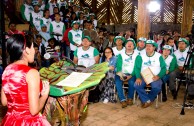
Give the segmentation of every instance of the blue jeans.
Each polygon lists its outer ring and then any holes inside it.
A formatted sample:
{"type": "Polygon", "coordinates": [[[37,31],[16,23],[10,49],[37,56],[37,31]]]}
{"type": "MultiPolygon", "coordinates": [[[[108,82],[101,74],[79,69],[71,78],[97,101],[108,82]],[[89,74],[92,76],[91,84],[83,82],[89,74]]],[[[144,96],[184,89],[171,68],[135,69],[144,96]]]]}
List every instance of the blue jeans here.
{"type": "Polygon", "coordinates": [[[70,46],[66,46],[65,52],[65,56],[69,58],[70,58],[70,46]]]}
{"type": "MultiPolygon", "coordinates": [[[[117,88],[118,95],[121,102],[126,100],[126,99],[123,92],[123,87],[122,89],[123,82],[117,74],[115,77],[116,90],[117,88]]],[[[136,79],[135,76],[132,76],[128,81],[128,87],[129,85],[128,90],[128,97],[127,95],[128,99],[133,99],[134,93],[134,84],[136,79]]]]}
{"type": "Polygon", "coordinates": [[[151,83],[150,84],[152,89],[151,90],[148,94],[146,92],[144,88],[145,88],[146,84],[144,80],[142,78],[142,84],[140,85],[135,84],[134,87],[137,92],[142,103],[144,103],[150,100],[150,101],[154,101],[159,92],[161,91],[162,83],[161,79],[158,80],[151,83]]]}
{"type": "Polygon", "coordinates": [[[70,53],[70,59],[73,60],[74,56],[74,51],[71,50],[70,53]]]}
{"type": "Polygon", "coordinates": [[[169,74],[166,74],[166,75],[162,77],[162,80],[165,85],[166,83],[169,79],[170,78],[169,74]]]}

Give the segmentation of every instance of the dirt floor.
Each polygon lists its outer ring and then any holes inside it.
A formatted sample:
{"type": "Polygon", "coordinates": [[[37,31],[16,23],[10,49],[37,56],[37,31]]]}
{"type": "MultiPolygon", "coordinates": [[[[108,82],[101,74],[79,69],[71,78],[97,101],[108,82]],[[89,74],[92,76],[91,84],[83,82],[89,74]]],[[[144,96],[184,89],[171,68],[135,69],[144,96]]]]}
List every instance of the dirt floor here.
{"type": "MultiPolygon", "coordinates": [[[[136,104],[123,109],[121,107],[120,103],[110,103],[106,104],[102,103],[89,104],[87,110],[81,118],[81,126],[194,126],[194,108],[189,109],[185,107],[185,115],[181,115],[180,116],[182,100],[183,102],[184,87],[181,87],[183,88],[179,91],[179,95],[177,100],[173,100],[169,92],[168,95],[168,101],[166,102],[160,102],[160,99],[158,104],[158,108],[155,108],[155,102],[149,107],[144,109],[139,105],[138,107],[136,104]]],[[[1,121],[6,112],[6,107],[4,107],[0,106],[0,121],[1,121]]]]}
{"type": "MultiPolygon", "coordinates": [[[[150,107],[146,108],[141,108],[141,105],[137,106],[136,104],[123,109],[121,108],[121,104],[119,103],[113,104],[115,103],[107,103],[109,104],[99,103],[91,104],[88,106],[88,110],[84,117],[82,117],[81,124],[83,126],[194,126],[194,107],[190,109],[186,108],[185,109],[185,115],[180,115],[181,110],[182,108],[181,106],[183,101],[184,87],[181,87],[183,88],[179,91],[179,95],[177,100],[173,100],[171,95],[172,94],[168,93],[168,98],[167,102],[160,102],[160,99],[158,104],[158,108],[155,108],[155,102],[150,107]]],[[[190,101],[190,102],[194,102],[194,101],[190,101]]]]}

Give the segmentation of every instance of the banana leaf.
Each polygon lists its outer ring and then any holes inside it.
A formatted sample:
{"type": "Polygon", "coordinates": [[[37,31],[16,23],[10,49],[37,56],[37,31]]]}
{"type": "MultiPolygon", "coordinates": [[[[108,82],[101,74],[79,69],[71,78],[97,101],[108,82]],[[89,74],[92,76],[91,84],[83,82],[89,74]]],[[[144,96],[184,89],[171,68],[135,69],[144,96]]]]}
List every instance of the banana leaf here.
{"type": "Polygon", "coordinates": [[[49,95],[55,97],[59,97],[76,93],[86,89],[90,88],[99,84],[101,80],[105,77],[106,72],[109,70],[108,66],[108,62],[100,63],[101,64],[96,64],[88,68],[82,68],[76,69],[74,64],[71,62],[67,60],[61,60],[61,61],[54,63],[48,68],[41,68],[39,72],[42,80],[48,80],[50,83],[50,91],[49,95]],[[78,72],[92,72],[93,74],[77,87],[58,86],[56,84],[67,77],[71,72],[75,71],[78,70],[80,71],[78,72]]]}

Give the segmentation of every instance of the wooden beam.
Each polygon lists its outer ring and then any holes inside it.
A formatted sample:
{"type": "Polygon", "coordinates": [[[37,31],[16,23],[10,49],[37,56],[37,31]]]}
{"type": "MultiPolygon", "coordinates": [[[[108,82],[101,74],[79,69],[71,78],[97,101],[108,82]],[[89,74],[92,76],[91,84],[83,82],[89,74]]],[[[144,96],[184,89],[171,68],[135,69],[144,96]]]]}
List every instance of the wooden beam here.
{"type": "Polygon", "coordinates": [[[134,4],[134,0],[132,0],[132,4],[131,17],[131,23],[134,23],[134,16],[135,10],[134,12],[135,9],[134,4]]]}
{"type": "Polygon", "coordinates": [[[97,13],[95,14],[100,13],[101,10],[108,6],[108,4],[111,4],[107,2],[110,0],[105,1],[101,6],[100,4],[100,7],[98,9],[94,10],[94,13],[97,13]]]}
{"type": "Polygon", "coordinates": [[[183,0],[183,13],[182,20],[181,29],[181,33],[182,37],[184,37],[191,32],[192,23],[192,19],[193,11],[194,0],[183,0]]]}
{"type": "Polygon", "coordinates": [[[107,24],[110,24],[110,14],[111,16],[110,7],[111,2],[110,4],[111,0],[107,0],[107,24]]]}
{"type": "Polygon", "coordinates": [[[97,10],[97,0],[92,0],[92,6],[91,4],[93,12],[95,11],[93,10],[97,10]]]}
{"type": "Polygon", "coordinates": [[[150,0],[138,0],[138,27],[137,31],[138,33],[137,38],[141,37],[145,37],[148,38],[148,34],[150,31],[150,16],[149,12],[147,8],[148,3],[149,5],[150,0]]]}
{"type": "Polygon", "coordinates": [[[114,7],[116,11],[115,10],[116,14],[115,16],[117,16],[118,20],[118,24],[122,24],[123,22],[122,18],[124,6],[123,0],[120,0],[116,3],[118,4],[114,6],[114,7]]]}
{"type": "Polygon", "coordinates": [[[178,7],[179,3],[178,0],[174,0],[174,5],[175,3],[174,8],[174,13],[173,14],[175,15],[174,20],[174,24],[177,24],[178,12],[178,7]]]}

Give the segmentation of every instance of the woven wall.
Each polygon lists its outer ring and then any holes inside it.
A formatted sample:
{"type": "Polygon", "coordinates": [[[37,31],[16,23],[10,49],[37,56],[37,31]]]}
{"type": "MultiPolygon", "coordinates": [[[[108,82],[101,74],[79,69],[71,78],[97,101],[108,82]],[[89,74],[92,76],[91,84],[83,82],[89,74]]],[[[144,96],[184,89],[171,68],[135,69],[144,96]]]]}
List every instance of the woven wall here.
{"type": "MultiPolygon", "coordinates": [[[[97,18],[100,22],[104,22],[112,24],[122,24],[133,23],[137,23],[138,5],[138,0],[85,0],[85,3],[89,5],[91,7],[93,12],[94,12],[97,14],[97,18]],[[93,9],[92,6],[95,5],[96,5],[96,9],[93,9]]],[[[151,21],[154,23],[175,23],[173,24],[181,23],[182,19],[183,1],[184,0],[158,0],[161,6],[161,9],[158,11],[152,14],[152,16],[151,21]]],[[[79,3],[80,0],[75,0],[76,3],[79,3]]]]}

